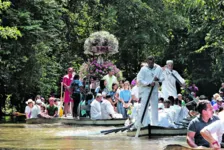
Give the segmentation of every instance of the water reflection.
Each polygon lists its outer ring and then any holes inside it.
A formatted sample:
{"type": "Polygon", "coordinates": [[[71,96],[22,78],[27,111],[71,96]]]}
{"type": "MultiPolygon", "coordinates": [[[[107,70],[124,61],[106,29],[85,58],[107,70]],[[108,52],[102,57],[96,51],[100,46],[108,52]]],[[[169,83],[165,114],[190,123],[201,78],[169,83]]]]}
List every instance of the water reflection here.
{"type": "Polygon", "coordinates": [[[145,149],[155,149],[153,150],[163,149],[164,146],[168,144],[181,144],[185,145],[185,136],[173,137],[160,138],[148,139],[147,137],[143,138],[135,138],[127,137],[125,132],[123,133],[116,133],[105,135],[100,134],[100,130],[107,130],[115,127],[104,127],[82,126],[84,127],[76,126],[67,126],[59,124],[32,125],[24,124],[0,124],[0,148],[4,148],[37,149],[98,149],[122,149],[126,150],[145,149]]]}

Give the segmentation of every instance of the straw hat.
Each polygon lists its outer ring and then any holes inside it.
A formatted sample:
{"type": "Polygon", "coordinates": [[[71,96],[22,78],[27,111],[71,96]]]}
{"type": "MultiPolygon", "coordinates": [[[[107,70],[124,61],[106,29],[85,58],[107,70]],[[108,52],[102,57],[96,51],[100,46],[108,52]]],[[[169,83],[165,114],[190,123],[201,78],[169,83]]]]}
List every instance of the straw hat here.
{"type": "Polygon", "coordinates": [[[215,100],[220,101],[222,102],[223,101],[222,97],[217,97],[218,98],[215,100]]]}
{"type": "Polygon", "coordinates": [[[213,96],[213,97],[216,101],[218,97],[219,97],[221,96],[217,93],[216,92],[213,96]]]}
{"type": "Polygon", "coordinates": [[[32,103],[35,104],[35,103],[32,99],[28,99],[26,102],[26,104],[32,103]]]}

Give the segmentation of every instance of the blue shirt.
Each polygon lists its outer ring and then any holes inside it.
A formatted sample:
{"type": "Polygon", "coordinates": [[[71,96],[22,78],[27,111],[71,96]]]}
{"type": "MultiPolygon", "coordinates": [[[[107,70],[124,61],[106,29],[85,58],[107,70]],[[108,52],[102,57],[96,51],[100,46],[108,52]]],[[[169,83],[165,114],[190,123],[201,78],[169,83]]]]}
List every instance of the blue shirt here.
{"type": "Polygon", "coordinates": [[[130,90],[122,90],[120,93],[120,98],[124,100],[124,102],[128,102],[129,101],[131,97],[131,93],[130,90]]]}
{"type": "Polygon", "coordinates": [[[80,93],[80,87],[84,86],[83,85],[81,81],[77,80],[73,80],[71,84],[71,88],[73,89],[73,93],[80,93]]]}

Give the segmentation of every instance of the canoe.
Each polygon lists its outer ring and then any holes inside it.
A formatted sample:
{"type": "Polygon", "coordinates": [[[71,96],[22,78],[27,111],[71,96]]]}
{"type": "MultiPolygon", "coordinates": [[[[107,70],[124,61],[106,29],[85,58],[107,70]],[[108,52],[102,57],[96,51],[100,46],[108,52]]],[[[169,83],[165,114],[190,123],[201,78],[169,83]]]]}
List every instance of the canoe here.
{"type": "Polygon", "coordinates": [[[172,144],[165,146],[163,150],[212,150],[212,148],[192,148],[190,147],[177,144],[172,144]]]}
{"type": "MultiPolygon", "coordinates": [[[[153,137],[154,136],[171,136],[182,135],[186,135],[187,133],[187,129],[185,128],[168,128],[157,126],[152,126],[148,125],[150,126],[141,128],[139,135],[140,137],[143,136],[153,137]]],[[[127,136],[129,136],[134,137],[136,133],[136,129],[132,129],[134,130],[130,130],[127,132],[127,136]]]]}
{"type": "Polygon", "coordinates": [[[26,122],[28,124],[45,124],[60,123],[68,125],[87,125],[104,126],[123,126],[126,120],[124,119],[119,119],[103,120],[92,120],[88,118],[80,118],[79,120],[71,118],[51,118],[53,119],[45,118],[34,118],[30,119],[27,119],[26,122]]]}

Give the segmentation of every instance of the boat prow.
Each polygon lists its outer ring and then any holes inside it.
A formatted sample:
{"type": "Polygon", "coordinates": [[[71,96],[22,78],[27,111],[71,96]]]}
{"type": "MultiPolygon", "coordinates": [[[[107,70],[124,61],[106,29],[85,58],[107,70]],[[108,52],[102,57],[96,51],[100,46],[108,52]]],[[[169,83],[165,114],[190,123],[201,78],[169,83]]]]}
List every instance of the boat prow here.
{"type": "Polygon", "coordinates": [[[181,145],[177,144],[172,144],[165,146],[163,150],[212,150],[212,148],[193,148],[181,145]]]}

